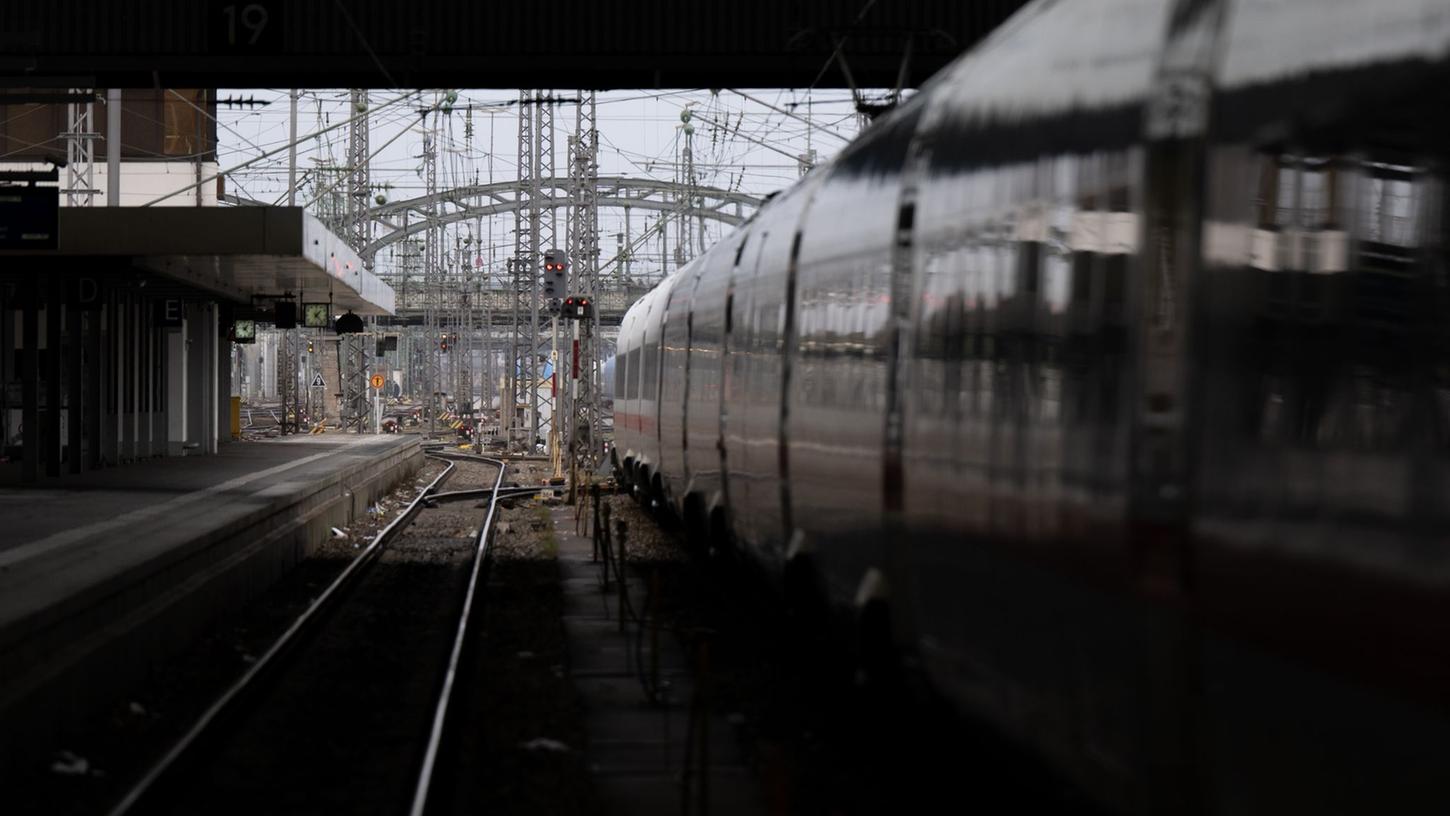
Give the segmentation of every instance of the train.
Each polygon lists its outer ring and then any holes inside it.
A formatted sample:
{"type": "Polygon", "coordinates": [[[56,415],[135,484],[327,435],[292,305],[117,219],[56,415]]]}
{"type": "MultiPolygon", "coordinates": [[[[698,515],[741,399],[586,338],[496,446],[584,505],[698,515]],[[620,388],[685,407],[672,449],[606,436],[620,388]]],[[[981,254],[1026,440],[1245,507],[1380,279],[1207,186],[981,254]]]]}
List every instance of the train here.
{"type": "Polygon", "coordinates": [[[1443,813],[1450,802],[1450,213],[1445,196],[1450,141],[1450,4],[1437,0],[1039,0],[1032,2],[822,165],[638,301],[622,319],[614,374],[615,464],[621,479],[700,538],[758,563],[788,593],[812,586],[837,616],[883,638],[945,698],[1038,755],[1111,811],[1130,814],[1443,813]]]}

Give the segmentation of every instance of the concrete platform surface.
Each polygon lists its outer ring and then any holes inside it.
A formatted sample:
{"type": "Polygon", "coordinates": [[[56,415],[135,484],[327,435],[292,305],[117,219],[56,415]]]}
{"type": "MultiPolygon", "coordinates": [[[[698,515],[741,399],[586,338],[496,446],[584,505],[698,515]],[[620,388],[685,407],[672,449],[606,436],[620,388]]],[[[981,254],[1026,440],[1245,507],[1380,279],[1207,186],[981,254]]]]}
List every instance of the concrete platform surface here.
{"type": "MultiPolygon", "coordinates": [[[[256,597],[328,535],[330,526],[346,526],[367,513],[367,507],[417,470],[423,459],[417,436],[332,434],[224,444],[218,455],[160,459],[21,486],[0,486],[0,731],[22,729],[37,737],[62,724],[55,714],[77,714],[101,699],[111,686],[144,676],[148,665],[185,645],[217,615],[256,597]],[[110,683],[94,683],[95,672],[104,672],[110,683]]],[[[8,745],[0,739],[0,762],[8,745]]]]}
{"type": "Polygon", "coordinates": [[[0,630],[44,606],[58,594],[71,594],[106,573],[120,572],[183,544],[201,539],[257,513],[287,502],[339,472],[417,442],[413,438],[394,435],[351,435],[337,434],[230,443],[218,455],[160,459],[42,482],[30,487],[0,487],[0,630]]]}
{"type": "MultiPolygon", "coordinates": [[[[592,561],[592,541],[573,533],[573,508],[559,507],[552,513],[564,600],[563,622],[568,641],[570,677],[585,708],[585,723],[589,738],[587,760],[608,813],[636,816],[690,812],[683,804],[686,796],[697,813],[753,815],[767,811],[760,786],[747,769],[733,729],[718,714],[708,713],[705,732],[691,735],[689,723],[695,684],[687,657],[673,632],[662,631],[656,658],[665,695],[653,703],[646,698],[634,667],[634,626],[619,632],[617,594],[601,592],[598,565],[592,561]],[[685,765],[694,739],[694,759],[688,773],[685,765]]],[[[629,575],[630,594],[638,604],[645,594],[643,576],[629,575]]]]}

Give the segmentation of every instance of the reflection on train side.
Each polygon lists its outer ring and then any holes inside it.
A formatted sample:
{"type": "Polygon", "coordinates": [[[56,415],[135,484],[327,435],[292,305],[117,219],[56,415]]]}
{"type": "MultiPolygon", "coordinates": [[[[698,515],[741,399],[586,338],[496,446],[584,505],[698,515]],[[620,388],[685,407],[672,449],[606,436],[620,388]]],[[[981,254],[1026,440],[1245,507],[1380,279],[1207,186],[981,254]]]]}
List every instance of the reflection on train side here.
{"type": "MultiPolygon", "coordinates": [[[[1415,315],[1416,257],[1423,220],[1439,208],[1439,186],[1425,172],[1407,164],[1351,158],[1285,154],[1259,157],[1258,222],[1247,235],[1247,266],[1262,274],[1258,304],[1262,393],[1249,410],[1260,441],[1326,448],[1361,450],[1391,449],[1407,442],[1411,406],[1409,368],[1416,353],[1414,336],[1425,328],[1415,315]]],[[[1213,222],[1207,224],[1206,256],[1212,261],[1232,263],[1244,250],[1242,231],[1213,222]]],[[[1436,388],[1437,427],[1446,428],[1446,392],[1443,385],[1436,388]]]]}
{"type": "MultiPolygon", "coordinates": [[[[1364,448],[1392,444],[1403,435],[1408,404],[1403,379],[1387,375],[1404,367],[1415,299],[1409,292],[1422,221],[1440,207],[1440,183],[1408,164],[1314,156],[1276,155],[1260,158],[1256,225],[1206,220],[1203,239],[1206,261],[1242,265],[1265,276],[1256,296],[1265,346],[1265,392],[1256,413],[1260,439],[1364,448]],[[1331,354],[1320,355],[1322,366],[1304,358],[1304,342],[1315,326],[1342,326],[1375,339],[1380,354],[1365,355],[1331,374],[1331,354]]],[[[924,320],[915,351],[924,359],[944,359],[960,347],[969,359],[1003,362],[995,337],[1006,331],[1056,351],[1030,356],[1041,369],[1023,385],[1032,390],[1033,415],[1044,422],[1057,420],[1061,407],[1061,337],[1122,321],[1127,260],[1141,241],[1138,213],[1033,203],[970,226],[951,244],[925,257],[919,307],[924,320]]],[[[964,375],[945,380],[946,372],[925,365],[918,395],[926,409],[941,410],[955,385],[965,414],[990,414],[995,367],[970,362],[964,375]]],[[[823,325],[879,325],[877,320],[844,317],[859,306],[843,295],[824,306],[823,325]]],[[[881,345],[850,332],[810,349],[828,353],[861,353],[881,345]]],[[[1437,443],[1443,444],[1450,429],[1450,392],[1442,383],[1436,388],[1437,443]]],[[[1012,169],[997,168],[976,175],[1012,173],[1012,169]]],[[[1059,159],[1063,167],[1081,159],[1059,159]]]]}

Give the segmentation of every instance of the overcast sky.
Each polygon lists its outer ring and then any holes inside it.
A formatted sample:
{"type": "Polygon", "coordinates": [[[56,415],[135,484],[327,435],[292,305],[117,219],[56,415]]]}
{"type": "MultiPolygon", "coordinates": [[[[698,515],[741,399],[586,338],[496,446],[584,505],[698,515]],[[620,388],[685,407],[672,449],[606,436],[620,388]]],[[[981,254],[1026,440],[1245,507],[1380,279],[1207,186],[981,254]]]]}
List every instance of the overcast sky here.
{"type": "MultiPolygon", "coordinates": [[[[789,186],[801,176],[799,156],[811,148],[819,164],[837,153],[861,127],[848,91],[743,90],[615,91],[598,94],[599,174],[675,180],[682,147],[681,112],[690,107],[697,184],[762,196],[789,186]]],[[[371,92],[370,147],[378,152],[369,169],[376,194],[394,201],[421,195],[425,188],[421,155],[425,128],[440,128],[439,190],[476,182],[507,181],[517,178],[517,91],[461,90],[448,115],[420,115],[441,97],[442,91],[424,91],[402,100],[402,91],[371,92]]],[[[267,105],[220,107],[219,160],[224,171],[287,143],[289,111],[287,90],[219,90],[220,100],[252,98],[267,105]]],[[[346,162],[348,128],[341,127],[299,145],[300,203],[336,185],[336,173],[326,170],[346,162]]],[[[227,176],[227,192],[267,203],[286,203],[288,158],[285,151],[227,176]]],[[[445,236],[444,245],[454,246],[478,229],[480,250],[473,252],[486,269],[501,269],[513,246],[513,215],[505,214],[479,224],[457,224],[445,236]]],[[[305,92],[299,106],[298,134],[310,134],[352,116],[348,90],[305,92]]],[[[659,271],[662,246],[658,236],[642,239],[659,214],[635,210],[631,218],[631,232],[636,239],[634,274],[659,271]]],[[[611,269],[616,253],[616,234],[623,230],[623,211],[600,209],[601,269],[611,269]]],[[[555,106],[556,175],[567,176],[567,137],[575,128],[575,105],[555,106]]],[[[396,261],[387,249],[376,259],[379,272],[390,272],[396,261]]],[[[707,243],[717,239],[731,227],[707,221],[707,243]]],[[[576,91],[555,91],[554,96],[574,98],[576,91]]],[[[558,245],[564,246],[562,210],[558,245]]]]}

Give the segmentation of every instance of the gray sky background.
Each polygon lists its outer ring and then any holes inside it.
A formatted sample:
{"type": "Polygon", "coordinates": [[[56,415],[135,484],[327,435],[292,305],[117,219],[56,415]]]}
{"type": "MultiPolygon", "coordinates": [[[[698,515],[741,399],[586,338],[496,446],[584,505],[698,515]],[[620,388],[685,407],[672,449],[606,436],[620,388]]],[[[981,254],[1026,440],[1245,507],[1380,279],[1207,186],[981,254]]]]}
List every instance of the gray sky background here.
{"type": "MultiPolygon", "coordinates": [[[[611,91],[598,94],[599,174],[674,180],[682,148],[681,110],[692,109],[694,160],[698,184],[763,196],[791,185],[802,175],[797,157],[812,148],[818,165],[840,151],[861,127],[848,91],[762,89],[714,92],[696,89],[671,91],[611,91]],[[810,124],[774,110],[769,107],[792,111],[810,124]]],[[[517,178],[517,91],[460,90],[449,115],[427,117],[427,126],[440,128],[438,189],[479,182],[506,181],[517,178]]],[[[393,201],[422,195],[425,188],[422,159],[424,119],[418,111],[433,104],[442,92],[429,90],[370,115],[370,149],[381,150],[369,169],[377,193],[393,201]]],[[[220,99],[253,97],[270,105],[219,108],[219,162],[224,170],[285,144],[288,138],[288,91],[275,89],[219,90],[220,99]]],[[[349,131],[342,127],[298,145],[299,203],[314,199],[320,187],[334,186],[337,176],[324,169],[345,163],[349,131]]],[[[500,271],[513,246],[513,215],[508,213],[476,224],[455,224],[444,236],[444,246],[454,247],[479,230],[478,249],[469,251],[475,266],[500,271]]],[[[286,203],[288,158],[285,151],[227,177],[227,192],[267,203],[286,203]]],[[[345,120],[352,114],[347,90],[306,91],[299,104],[299,136],[345,120]]],[[[573,104],[554,107],[556,175],[567,175],[567,140],[576,123],[573,104]]],[[[623,230],[622,210],[600,209],[601,270],[613,269],[617,234],[623,230]]],[[[657,236],[635,248],[633,268],[635,278],[659,274],[662,246],[657,236]]],[[[656,214],[635,210],[630,220],[636,239],[655,224],[656,214]]],[[[397,91],[372,91],[372,109],[403,95],[397,91]]],[[[376,259],[379,273],[394,269],[394,253],[384,250],[376,259]]],[[[707,220],[707,243],[718,239],[730,227],[707,220]]],[[[564,211],[559,211],[559,246],[563,246],[564,211]]],[[[553,95],[574,98],[576,91],[560,90],[553,95]]],[[[470,259],[449,257],[451,267],[470,259]]]]}

